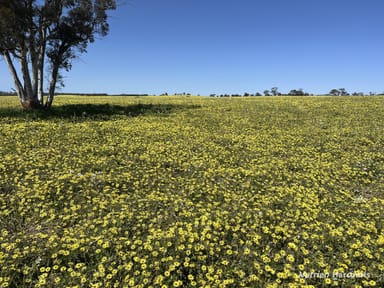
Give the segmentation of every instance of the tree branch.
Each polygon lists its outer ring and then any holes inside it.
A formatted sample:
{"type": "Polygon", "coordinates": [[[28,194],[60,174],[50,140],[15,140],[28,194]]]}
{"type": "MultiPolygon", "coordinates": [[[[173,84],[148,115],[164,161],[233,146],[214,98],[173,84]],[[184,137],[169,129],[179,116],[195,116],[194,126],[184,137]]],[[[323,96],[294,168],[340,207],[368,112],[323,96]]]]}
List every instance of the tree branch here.
{"type": "Polygon", "coordinates": [[[25,92],[23,88],[23,86],[18,75],[12,60],[9,52],[5,50],[4,57],[8,65],[8,67],[13,78],[15,85],[15,87],[19,98],[22,102],[25,98],[25,92]]]}

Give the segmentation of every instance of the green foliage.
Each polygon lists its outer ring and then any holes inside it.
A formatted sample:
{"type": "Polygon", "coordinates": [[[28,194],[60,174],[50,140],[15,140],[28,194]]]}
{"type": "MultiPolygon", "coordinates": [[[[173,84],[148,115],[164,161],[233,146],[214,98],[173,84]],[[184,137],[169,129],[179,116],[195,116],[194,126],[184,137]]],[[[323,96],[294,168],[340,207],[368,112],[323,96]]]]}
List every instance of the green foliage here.
{"type": "Polygon", "coordinates": [[[69,71],[72,67],[72,62],[78,55],[87,51],[88,44],[94,42],[96,35],[106,36],[109,30],[107,11],[117,8],[115,0],[53,0],[49,1],[21,0],[6,1],[0,0],[0,55],[6,60],[15,84],[15,89],[20,99],[22,106],[27,109],[42,108],[50,108],[54,98],[56,86],[64,84],[60,73],[62,69],[69,71]],[[47,99],[44,104],[44,68],[49,68],[49,86],[47,99]],[[20,63],[21,78],[15,66],[15,61],[20,63]]]}
{"type": "Polygon", "coordinates": [[[11,97],[1,97],[0,102],[0,159],[0,287],[195,287],[326,287],[330,285],[348,287],[384,286],[384,258],[384,142],[383,97],[304,97],[285,97],[230,99],[217,99],[198,97],[57,97],[58,106],[49,114],[37,114],[16,109],[17,103],[11,97]]]}

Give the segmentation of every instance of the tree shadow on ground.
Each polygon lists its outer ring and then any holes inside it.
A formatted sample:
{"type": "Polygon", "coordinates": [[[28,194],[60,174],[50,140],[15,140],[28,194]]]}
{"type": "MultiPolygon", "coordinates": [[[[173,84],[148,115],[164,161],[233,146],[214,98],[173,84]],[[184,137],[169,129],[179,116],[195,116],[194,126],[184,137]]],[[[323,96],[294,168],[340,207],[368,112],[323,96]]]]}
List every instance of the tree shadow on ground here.
{"type": "Polygon", "coordinates": [[[48,110],[23,110],[19,108],[10,107],[4,108],[0,108],[0,117],[15,118],[21,120],[45,120],[64,119],[78,122],[90,120],[107,120],[124,117],[135,117],[144,115],[167,116],[176,111],[200,108],[200,105],[163,104],[138,104],[126,105],[104,104],[65,104],[63,105],[55,106],[48,110]]]}

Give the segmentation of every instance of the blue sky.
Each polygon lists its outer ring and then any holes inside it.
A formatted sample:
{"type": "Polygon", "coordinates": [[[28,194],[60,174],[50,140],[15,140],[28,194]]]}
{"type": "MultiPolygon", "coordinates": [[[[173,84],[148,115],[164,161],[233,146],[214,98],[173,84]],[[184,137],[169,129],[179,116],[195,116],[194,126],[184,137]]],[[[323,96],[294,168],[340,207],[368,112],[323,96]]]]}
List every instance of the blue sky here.
{"type": "MultiPolygon", "coordinates": [[[[380,93],[384,91],[384,23],[382,19],[384,8],[384,0],[191,0],[118,0],[124,2],[117,10],[110,13],[110,34],[89,46],[88,52],[75,61],[71,72],[65,74],[65,92],[125,93],[170,94],[184,92],[203,95],[228,93],[261,92],[275,86],[282,92],[301,88],[310,93],[323,94],[334,88],[345,88],[350,92],[375,92],[380,93]]],[[[10,90],[13,84],[4,61],[0,61],[0,90],[10,90]]]]}

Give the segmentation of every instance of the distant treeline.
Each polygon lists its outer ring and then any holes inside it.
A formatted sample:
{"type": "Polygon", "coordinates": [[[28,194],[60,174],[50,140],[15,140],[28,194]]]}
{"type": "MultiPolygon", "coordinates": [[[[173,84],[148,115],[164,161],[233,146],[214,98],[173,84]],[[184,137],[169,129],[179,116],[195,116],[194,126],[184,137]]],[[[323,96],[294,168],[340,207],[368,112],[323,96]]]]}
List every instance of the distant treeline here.
{"type": "Polygon", "coordinates": [[[384,96],[384,93],[376,94],[367,94],[355,93],[346,95],[342,95],[322,94],[311,94],[307,93],[303,94],[286,94],[280,93],[277,95],[270,95],[272,94],[267,95],[258,93],[254,94],[251,94],[245,93],[243,94],[211,94],[208,96],[213,97],[219,97],[217,98],[226,97],[248,97],[267,96],[384,96]]]}
{"type": "MultiPolygon", "coordinates": [[[[210,94],[211,97],[241,97],[262,96],[316,96],[312,93],[307,92],[302,89],[293,89],[286,93],[281,93],[276,86],[268,90],[264,90],[263,93],[256,92],[255,94],[250,93],[238,94],[219,94],[221,95],[214,94],[210,94]]],[[[363,92],[355,92],[349,93],[344,87],[339,89],[333,89],[328,93],[320,95],[316,95],[317,96],[374,96],[379,95],[383,96],[384,92],[382,93],[369,92],[367,95],[363,92]]]]}
{"type": "MultiPolygon", "coordinates": [[[[113,94],[113,95],[106,93],[57,93],[56,96],[63,96],[67,95],[74,96],[150,96],[147,94],[124,94],[126,93],[120,94],[113,94]]],[[[16,92],[2,91],[0,91],[0,96],[17,96],[16,92]]]]}
{"type": "Polygon", "coordinates": [[[55,95],[60,96],[66,95],[75,96],[150,96],[147,94],[127,94],[125,93],[121,94],[117,94],[99,93],[59,93],[55,95]]]}
{"type": "MultiPolygon", "coordinates": [[[[301,89],[294,89],[286,93],[280,93],[275,86],[270,90],[266,90],[261,93],[258,92],[253,94],[252,93],[236,94],[210,94],[209,97],[241,97],[264,96],[384,96],[384,92],[380,93],[369,92],[368,95],[362,92],[358,92],[348,93],[344,88],[338,89],[332,89],[329,93],[325,94],[317,95],[311,93],[305,92],[301,89]]],[[[56,96],[63,96],[67,95],[74,96],[128,96],[132,97],[145,96],[151,96],[148,94],[133,94],[125,93],[119,94],[97,93],[57,93],[56,96]]],[[[0,96],[17,96],[16,92],[10,91],[0,91],[0,96]]],[[[185,93],[174,93],[173,96],[190,96],[193,94],[183,92],[185,93]]],[[[158,96],[168,96],[168,93],[163,93],[158,96]]]]}
{"type": "Polygon", "coordinates": [[[0,96],[15,96],[18,94],[16,92],[12,92],[0,91],[0,96]]]}

